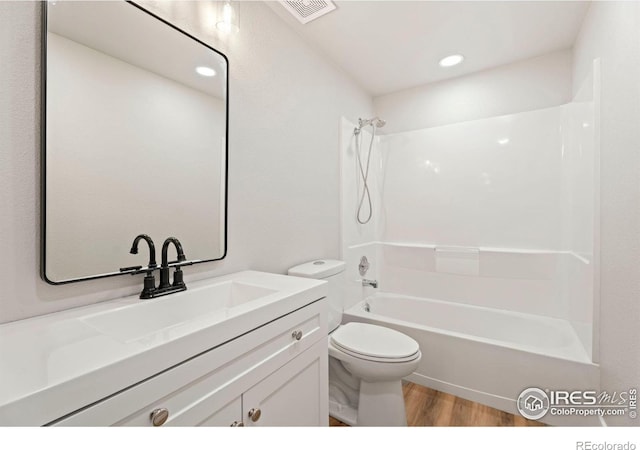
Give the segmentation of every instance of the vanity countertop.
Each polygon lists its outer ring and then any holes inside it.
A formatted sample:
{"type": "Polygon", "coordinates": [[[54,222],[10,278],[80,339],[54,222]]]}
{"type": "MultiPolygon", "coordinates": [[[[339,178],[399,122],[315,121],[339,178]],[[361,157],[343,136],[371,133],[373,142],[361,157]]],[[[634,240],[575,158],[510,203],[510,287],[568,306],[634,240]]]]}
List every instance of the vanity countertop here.
{"type": "Polygon", "coordinates": [[[217,278],[190,283],[187,291],[149,300],[139,300],[138,295],[0,325],[0,426],[25,425],[44,425],[150,377],[162,371],[326,296],[326,282],[252,271],[246,271],[217,278]],[[226,303],[218,300],[225,296],[226,303]],[[217,306],[208,307],[210,301],[217,306]]]}

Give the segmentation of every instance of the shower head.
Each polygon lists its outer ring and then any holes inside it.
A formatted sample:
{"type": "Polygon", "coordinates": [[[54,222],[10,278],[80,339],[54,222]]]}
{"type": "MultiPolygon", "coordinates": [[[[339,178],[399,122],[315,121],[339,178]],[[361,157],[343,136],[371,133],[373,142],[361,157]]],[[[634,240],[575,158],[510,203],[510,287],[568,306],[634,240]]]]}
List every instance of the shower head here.
{"type": "Polygon", "coordinates": [[[362,128],[371,125],[378,128],[382,127],[386,125],[386,121],[381,119],[378,117],[373,117],[375,118],[365,120],[360,118],[358,127],[355,130],[355,134],[359,134],[362,128]]]}

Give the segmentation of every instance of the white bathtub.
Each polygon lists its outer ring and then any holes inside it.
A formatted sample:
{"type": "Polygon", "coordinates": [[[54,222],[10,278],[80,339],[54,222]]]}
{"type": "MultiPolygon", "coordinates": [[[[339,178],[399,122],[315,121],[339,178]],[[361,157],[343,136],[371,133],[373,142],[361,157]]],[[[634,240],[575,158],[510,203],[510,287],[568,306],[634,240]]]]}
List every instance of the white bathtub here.
{"type": "MultiPolygon", "coordinates": [[[[417,371],[408,380],[448,393],[516,414],[516,399],[522,390],[529,387],[539,387],[543,389],[597,389],[599,385],[599,373],[597,365],[593,364],[570,323],[560,319],[437,300],[384,293],[377,293],[345,311],[343,322],[367,322],[392,328],[411,336],[419,343],[423,356],[417,371]]],[[[597,419],[587,420],[575,417],[555,417],[547,415],[542,421],[562,425],[598,425],[597,419]]]]}

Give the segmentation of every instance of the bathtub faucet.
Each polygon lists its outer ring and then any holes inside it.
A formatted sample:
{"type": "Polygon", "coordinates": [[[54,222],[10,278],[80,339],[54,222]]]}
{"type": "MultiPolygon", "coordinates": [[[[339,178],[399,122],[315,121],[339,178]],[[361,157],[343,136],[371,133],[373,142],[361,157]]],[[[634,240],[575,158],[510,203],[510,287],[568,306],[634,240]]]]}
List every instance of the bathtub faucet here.
{"type": "Polygon", "coordinates": [[[362,279],[362,285],[365,286],[370,286],[374,288],[378,288],[378,284],[377,280],[374,280],[362,279]]]}

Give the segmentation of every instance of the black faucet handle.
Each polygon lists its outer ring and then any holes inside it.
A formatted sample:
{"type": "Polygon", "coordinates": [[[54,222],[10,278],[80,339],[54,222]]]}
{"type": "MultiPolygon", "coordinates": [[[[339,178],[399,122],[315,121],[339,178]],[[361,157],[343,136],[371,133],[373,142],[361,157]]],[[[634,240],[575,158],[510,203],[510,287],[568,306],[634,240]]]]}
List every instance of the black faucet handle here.
{"type": "Polygon", "coordinates": [[[173,277],[173,286],[178,288],[182,288],[186,289],[186,286],[184,282],[183,273],[180,267],[178,266],[174,272],[173,277]]]}
{"type": "Polygon", "coordinates": [[[144,279],[143,289],[140,295],[140,299],[146,299],[153,298],[156,290],[155,282],[155,278],[151,272],[147,272],[147,274],[144,279]]]}

